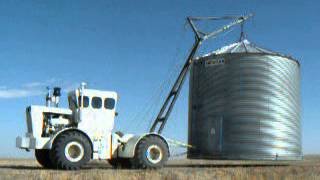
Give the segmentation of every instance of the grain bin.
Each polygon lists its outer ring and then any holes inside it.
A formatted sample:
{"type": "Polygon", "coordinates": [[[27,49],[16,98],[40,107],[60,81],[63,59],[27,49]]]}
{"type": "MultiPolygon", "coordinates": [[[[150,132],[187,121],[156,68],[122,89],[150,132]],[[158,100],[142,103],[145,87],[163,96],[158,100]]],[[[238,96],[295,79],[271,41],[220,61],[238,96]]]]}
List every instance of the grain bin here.
{"type": "Polygon", "coordinates": [[[241,159],[264,160],[297,160],[302,158],[301,143],[300,98],[300,66],[298,61],[290,57],[286,56],[258,47],[246,40],[242,40],[203,56],[196,58],[191,68],[189,98],[189,124],[188,143],[194,147],[188,149],[187,157],[191,159],[241,159]]]}

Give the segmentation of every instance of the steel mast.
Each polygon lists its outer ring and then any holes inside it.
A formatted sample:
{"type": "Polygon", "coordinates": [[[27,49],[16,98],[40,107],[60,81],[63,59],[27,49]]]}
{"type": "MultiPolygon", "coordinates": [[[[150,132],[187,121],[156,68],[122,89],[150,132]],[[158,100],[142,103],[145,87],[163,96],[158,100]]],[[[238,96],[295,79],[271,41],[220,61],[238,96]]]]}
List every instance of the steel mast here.
{"type": "Polygon", "coordinates": [[[187,20],[192,29],[195,34],[195,41],[192,47],[192,49],[187,59],[174,84],[165,101],[160,110],[149,131],[150,132],[156,132],[160,135],[165,125],[177,99],[181,90],[183,84],[188,71],[193,61],[194,57],[202,43],[204,41],[210,38],[212,38],[236,25],[242,24],[248,19],[254,15],[250,14],[246,16],[235,16],[213,17],[187,17],[187,20]],[[234,19],[234,21],[216,30],[209,33],[205,33],[197,29],[196,25],[194,23],[195,21],[206,20],[206,21],[211,20],[226,20],[228,19],[234,19]]]}

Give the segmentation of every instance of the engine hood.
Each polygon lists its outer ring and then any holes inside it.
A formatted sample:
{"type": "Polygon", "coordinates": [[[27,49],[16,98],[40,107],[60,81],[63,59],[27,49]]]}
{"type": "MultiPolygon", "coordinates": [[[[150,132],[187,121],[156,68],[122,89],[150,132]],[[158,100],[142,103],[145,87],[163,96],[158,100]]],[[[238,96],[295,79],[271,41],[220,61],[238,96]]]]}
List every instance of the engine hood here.
{"type": "Polygon", "coordinates": [[[40,111],[46,113],[54,113],[59,114],[72,115],[72,111],[70,109],[66,108],[49,107],[45,106],[40,106],[34,105],[29,107],[33,110],[35,110],[40,111]]]}

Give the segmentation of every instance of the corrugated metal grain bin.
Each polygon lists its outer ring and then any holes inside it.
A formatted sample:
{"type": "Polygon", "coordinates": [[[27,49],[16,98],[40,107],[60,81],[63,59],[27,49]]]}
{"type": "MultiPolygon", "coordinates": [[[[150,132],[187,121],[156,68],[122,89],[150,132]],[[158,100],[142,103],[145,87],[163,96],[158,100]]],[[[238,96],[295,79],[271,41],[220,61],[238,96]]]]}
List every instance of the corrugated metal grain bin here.
{"type": "Polygon", "coordinates": [[[300,100],[300,66],[298,61],[290,57],[281,55],[258,47],[244,39],[243,41],[226,46],[214,52],[201,57],[196,58],[191,68],[189,99],[189,124],[188,143],[194,147],[188,149],[188,158],[221,159],[242,159],[265,160],[297,160],[302,158],[301,141],[300,100]]]}

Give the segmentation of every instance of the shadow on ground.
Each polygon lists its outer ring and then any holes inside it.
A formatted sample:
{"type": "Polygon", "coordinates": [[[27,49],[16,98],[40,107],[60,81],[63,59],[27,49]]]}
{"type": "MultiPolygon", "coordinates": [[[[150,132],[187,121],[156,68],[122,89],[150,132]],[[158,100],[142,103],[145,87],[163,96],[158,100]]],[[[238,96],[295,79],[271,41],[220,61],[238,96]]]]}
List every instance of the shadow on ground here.
{"type": "MultiPolygon", "coordinates": [[[[234,168],[239,167],[243,168],[258,167],[272,167],[289,166],[289,164],[241,164],[169,164],[164,167],[166,168],[234,168]]],[[[38,166],[18,165],[0,165],[0,169],[5,169],[24,170],[49,170],[38,166]]],[[[106,164],[92,163],[91,163],[81,168],[82,170],[101,169],[109,170],[113,169],[115,169],[110,166],[106,164]]],[[[131,170],[129,169],[123,169],[126,170],[131,170]]],[[[52,170],[56,170],[54,169],[49,169],[52,170]]]]}
{"type": "Polygon", "coordinates": [[[274,167],[285,166],[289,166],[289,164],[168,164],[170,165],[166,165],[166,167],[179,168],[234,168],[239,167],[243,168],[250,167],[274,167]]]}
{"type": "Polygon", "coordinates": [[[0,165],[0,169],[9,169],[24,170],[44,170],[44,168],[37,166],[33,166],[17,165],[0,165]]]}

